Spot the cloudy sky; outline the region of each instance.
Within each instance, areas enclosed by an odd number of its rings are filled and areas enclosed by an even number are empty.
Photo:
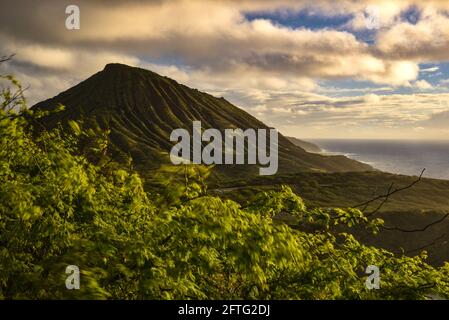
[[[382,138],[405,139],[449,139],[449,1],[325,1],[255,0],[121,1],[46,1],[2,0],[0,6],[0,56],[15,53],[14,60],[1,67],[0,72],[14,73],[28,87],[27,94],[30,104],[55,95],[102,69],[106,63],[119,62],[147,68],[185,84],[227,99],[270,125],[277,127],[282,133],[302,138]],[[80,7],[80,30],[67,30],[65,9],[72,4]]]

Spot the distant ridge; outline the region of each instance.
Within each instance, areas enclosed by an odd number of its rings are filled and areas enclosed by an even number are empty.
[[[52,98],[34,105],[32,109],[51,110],[61,104],[66,106],[66,110],[41,120],[45,127],[52,128],[59,122],[64,123],[71,119],[76,120],[83,119],[88,124],[110,129],[110,139],[115,156],[119,162],[129,154],[139,170],[148,170],[157,168],[161,163],[168,162],[168,153],[173,145],[169,140],[171,130],[183,127],[191,132],[193,119],[201,121],[203,128],[216,128],[222,131],[227,128],[256,129],[269,127],[243,110],[233,105],[224,98],[217,98],[209,94],[192,89],[173,80],[148,70],[115,63],[105,65],[104,69],[78,84]],[[372,171],[370,166],[342,156],[326,156],[309,153],[280,134],[279,139],[279,173],[303,172],[307,171],[323,172]],[[248,166],[239,165],[231,166],[217,166],[217,170],[225,177],[231,178],[255,175],[258,171],[256,165]]]
[[[287,139],[297,146],[302,148],[303,149],[308,152],[315,153],[321,153],[322,151],[322,149],[317,145],[307,141],[301,140],[297,138],[293,137],[286,137]]]

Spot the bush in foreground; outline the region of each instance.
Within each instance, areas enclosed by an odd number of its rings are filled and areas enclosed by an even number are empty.
[[[8,107],[12,95],[4,92],[1,99],[0,123],[0,299],[58,299],[65,298],[100,299],[400,299],[422,299],[430,297],[449,297],[449,263],[438,269],[425,263],[425,253],[415,257],[398,257],[387,251],[362,245],[348,233],[336,233],[333,229],[337,225],[353,226],[361,223],[375,231],[381,221],[370,221],[357,209],[308,209],[300,197],[286,187],[277,192],[260,193],[245,209],[235,202],[208,195],[201,176],[207,169],[192,166],[162,168],[155,178],[160,186],[158,192],[146,193],[139,176],[106,159],[107,138],[96,138],[95,131],[82,129],[79,123],[71,123],[71,133],[61,129],[36,133],[32,127],[39,115],[25,110],[16,113]],[[367,265],[377,265],[381,273],[381,289],[368,291],[365,284]],[[80,290],[66,290],[67,265],[77,265],[82,273]],[[281,213],[290,215],[298,221],[299,227],[294,229],[284,224],[274,222],[273,217]],[[88,152],[99,156],[89,158],[78,146],[89,137]]]

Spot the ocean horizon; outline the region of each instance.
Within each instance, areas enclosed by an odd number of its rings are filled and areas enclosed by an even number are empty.
[[[321,148],[323,153],[332,154],[340,154],[352,159],[366,163],[379,170],[392,173],[410,175],[419,175],[425,167],[424,177],[449,180],[449,140],[403,140],[359,139],[306,139]]]

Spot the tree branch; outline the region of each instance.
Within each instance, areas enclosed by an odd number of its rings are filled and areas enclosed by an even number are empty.
[[[369,200],[354,206],[351,208],[356,208],[363,207],[362,211],[363,211],[367,208],[369,204],[378,200],[383,199],[383,200],[377,208],[373,211],[365,215],[369,216],[379,211],[382,207],[388,200],[390,197],[396,193],[400,192],[413,187],[416,184],[421,181],[423,175],[426,169],[424,168],[419,176],[417,180],[415,180],[407,186],[399,188],[392,190],[393,186],[393,182],[390,186],[386,194],[380,195],[377,196]]]
[[[440,223],[446,219],[449,215],[449,213],[447,213],[441,218],[421,228],[417,229],[404,229],[396,227],[391,227],[381,226],[383,229],[391,231],[398,231],[410,233],[413,232],[422,232],[434,225]]]
[[[1,56],[0,59],[0,63],[5,62],[11,60],[14,56],[16,54],[12,54],[8,56]]]
[[[434,245],[440,240],[444,238],[447,234],[445,233],[443,234],[432,241],[432,242],[418,248],[412,249],[403,252],[406,254],[418,251],[420,251]]]

